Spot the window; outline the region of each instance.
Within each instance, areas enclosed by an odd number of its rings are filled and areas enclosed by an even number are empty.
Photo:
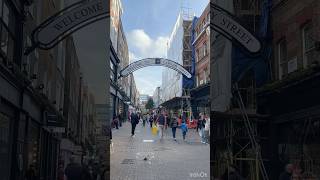
[[[278,53],[279,69],[279,79],[282,79],[282,77],[285,73],[286,75],[287,61],[287,49],[286,42],[285,40],[281,40],[278,44]]]
[[[0,47],[1,52],[1,56],[8,61],[13,61],[14,50],[15,40],[15,16],[13,11],[8,4],[7,1],[0,1],[0,35],[1,49]]]
[[[303,28],[302,31],[303,55],[303,64],[304,68],[305,68],[316,60],[315,55],[315,42],[313,38],[313,27],[311,23],[307,23]]]
[[[196,57],[196,61],[197,63],[200,59],[199,55],[200,56],[199,48],[198,50],[197,48]]]
[[[204,42],[203,47],[203,56],[206,56],[207,54],[207,42]]]
[[[242,0],[241,3],[241,10],[250,10],[250,2],[252,1],[246,0]]]

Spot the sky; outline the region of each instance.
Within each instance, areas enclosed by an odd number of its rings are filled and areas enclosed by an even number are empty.
[[[128,44],[129,50],[130,62],[150,57],[166,57],[167,42],[178,16],[181,6],[192,8],[188,10],[193,14],[199,17],[209,2],[209,0],[182,0],[157,0],[122,0],[123,12],[122,17],[122,21]],[[153,95],[154,90],[161,85],[162,75],[162,67],[147,67],[136,71],[135,70],[134,75],[137,87],[140,94],[144,94]]]
[[[74,41],[81,70],[84,79],[84,83],[89,87],[91,93],[94,95],[96,104],[105,104],[107,101],[106,95],[106,91],[109,87],[106,80],[106,77],[110,77],[106,73],[105,67],[107,67],[106,57],[109,57],[109,45],[106,37],[108,37],[109,31],[110,26],[108,26],[110,22],[108,19],[104,19],[89,25],[72,34]],[[65,7],[74,3],[78,2],[80,0],[66,0],[65,3],[66,3]]]

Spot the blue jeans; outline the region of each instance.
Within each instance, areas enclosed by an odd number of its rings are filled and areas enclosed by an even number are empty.
[[[201,137],[202,141],[201,139],[202,142],[206,142],[205,133],[204,128],[201,128]]]
[[[183,136],[183,140],[185,140],[186,134],[188,132],[184,131],[182,132]]]
[[[176,138],[176,128],[178,127],[172,127],[172,130],[173,138]]]

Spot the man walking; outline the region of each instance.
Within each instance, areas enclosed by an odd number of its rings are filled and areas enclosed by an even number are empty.
[[[67,180],[81,180],[82,178],[82,172],[83,170],[80,164],[78,163],[76,163],[75,158],[76,157],[72,156],[70,158],[70,162],[67,166],[65,170],[65,175],[67,178]]]
[[[178,122],[177,115],[176,113],[175,115],[172,119],[171,117],[171,122],[170,122],[172,130],[173,138],[175,142],[176,140],[176,130],[178,126]]]
[[[279,179],[280,180],[291,180],[292,178],[293,168],[294,170],[293,165],[294,164],[287,164],[285,167],[285,171],[280,174]]]
[[[165,123],[166,119],[164,115],[164,113],[163,111],[157,119],[158,127],[159,127],[159,131],[160,139],[163,139],[163,135],[164,127],[166,123],[166,121]]]
[[[139,122],[139,118],[137,114],[135,113],[137,112],[133,112],[131,115],[131,122],[132,128],[131,135],[133,138],[135,134],[135,130],[136,126]]]

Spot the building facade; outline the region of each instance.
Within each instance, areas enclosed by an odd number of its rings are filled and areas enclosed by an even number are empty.
[[[191,36],[192,20],[188,17],[184,17],[182,13],[179,13],[176,23],[169,39],[167,53],[167,59],[173,60],[177,63],[181,64],[185,69],[191,72],[192,64],[192,55],[191,40]],[[161,86],[162,90],[162,96],[164,104],[163,105],[169,109],[174,109],[176,110],[181,108],[181,104],[183,100],[181,98],[182,96],[186,96],[184,84],[184,79],[183,75],[174,70],[166,68],[162,73],[162,82]]]
[[[302,2],[294,0],[288,1],[282,1],[278,0],[273,2],[272,12],[273,48],[273,57],[270,62],[272,69],[271,68],[272,81],[261,88],[258,95],[259,112],[269,115],[268,121],[270,122],[269,136],[270,140],[269,147],[272,147],[269,152],[270,162],[270,178],[273,179],[278,177],[282,167],[287,163],[291,163],[295,165],[297,169],[304,169],[303,176],[313,179],[319,178],[320,167],[319,165],[320,159],[318,151],[320,147],[319,136],[319,119],[320,115],[319,106],[319,92],[320,71],[319,64],[320,50],[318,45],[320,40],[319,32],[320,26],[320,19],[318,13],[320,9],[320,2],[316,0],[310,0]]]
[[[192,30],[194,34],[194,40],[192,43],[194,49],[195,55],[195,82],[194,87],[191,92],[193,112],[197,115],[200,111],[204,114],[209,115],[210,111],[210,52],[210,28],[209,24],[210,20],[210,5],[209,3],[199,18],[197,17],[194,29]]]
[[[152,97],[154,102],[154,108],[158,108],[162,102],[161,101],[161,91],[160,87],[157,87],[154,92]]]

